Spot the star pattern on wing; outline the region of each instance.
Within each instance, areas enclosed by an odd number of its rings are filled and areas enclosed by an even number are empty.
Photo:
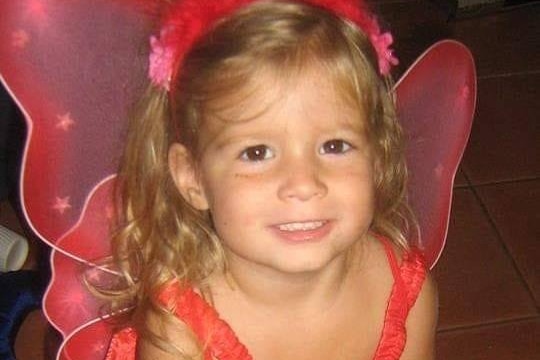
[[[103,277],[103,271],[98,268],[91,268],[87,270],[86,270],[84,275],[89,284],[93,285],[97,285],[101,283],[101,281],[100,281]]]
[[[11,36],[11,43],[14,48],[22,49],[26,48],[26,47],[30,40],[30,35],[24,30],[20,29],[15,31],[14,31]]]
[[[444,169],[445,169],[443,165],[439,163],[435,168],[434,171],[437,178],[439,178],[443,176]]]
[[[100,355],[104,353],[105,347],[106,347],[104,342],[95,342],[93,346],[92,345],[92,350],[93,354]]]
[[[113,219],[115,213],[114,208],[112,205],[108,205],[107,207],[106,205],[105,214],[107,219],[109,220]]]
[[[78,291],[72,288],[72,290],[63,293],[63,297],[58,300],[58,308],[62,309],[63,313],[70,318],[80,318],[83,313],[83,317],[87,316],[89,312],[87,305],[88,302],[85,294],[82,293],[82,291]]]
[[[72,118],[70,113],[68,111],[68,113],[57,115],[58,122],[56,124],[56,128],[60,129],[67,132],[75,123],[75,122]]]
[[[27,0],[27,2],[25,5],[25,13],[27,21],[31,22],[33,26],[37,26],[40,29],[42,29],[50,24],[50,12],[49,8],[50,2],[49,0],[47,5],[47,1],[41,0]]]
[[[64,214],[66,210],[70,209],[72,207],[70,203],[70,197],[68,196],[66,197],[56,197],[55,200],[54,204],[52,208],[61,214]]]
[[[45,7],[43,0],[31,0],[27,2],[26,7],[27,14],[36,17],[40,17],[45,15],[46,14]]]
[[[458,98],[465,99],[467,99],[470,95],[471,91],[469,86],[464,84],[460,91],[459,96]]]

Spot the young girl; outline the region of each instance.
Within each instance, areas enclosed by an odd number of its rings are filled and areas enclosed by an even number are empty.
[[[151,38],[150,75],[152,84],[130,129],[119,180],[122,201],[120,230],[113,240],[115,258],[127,281],[127,290],[116,299],[119,303],[136,302],[129,326],[119,330],[112,340],[106,359],[297,359],[433,359],[436,312],[436,292],[418,251],[407,244],[411,222],[405,198],[406,173],[400,129],[394,111],[388,71],[395,62],[390,49],[391,35],[381,32],[375,19],[358,0],[251,1],[243,0],[185,0],[172,3],[166,12],[159,37]]]

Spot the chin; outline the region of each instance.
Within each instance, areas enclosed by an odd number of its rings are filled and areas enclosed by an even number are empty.
[[[335,264],[342,258],[344,262],[347,257],[342,255],[340,256],[296,256],[292,255],[282,262],[277,263],[274,267],[274,269],[285,274],[307,274],[320,272]]]

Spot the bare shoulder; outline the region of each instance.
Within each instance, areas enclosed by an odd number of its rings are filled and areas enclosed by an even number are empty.
[[[400,360],[433,360],[435,357],[435,337],[438,315],[438,298],[436,282],[428,272],[423,283],[418,297],[407,318],[406,323],[407,339],[404,351]],[[387,251],[381,241],[374,239],[371,244],[373,262],[375,266],[377,277],[385,287],[379,289],[383,292],[380,298],[381,303],[386,304],[388,296],[388,292],[394,281],[388,262],[388,256]],[[398,263],[401,263],[405,254],[404,250],[393,244],[389,245]],[[374,287],[379,287],[382,285],[378,284]]]
[[[435,282],[431,275],[427,274],[418,298],[415,304],[411,310],[406,323],[407,335],[407,342],[401,360],[431,360],[435,358],[435,337],[438,315],[438,302],[437,287]]]
[[[195,336],[186,324],[182,322],[173,315],[166,315],[158,313],[154,311],[148,311],[145,315],[145,320],[146,331],[141,332],[137,345],[137,360],[194,360],[203,359],[201,349]]]

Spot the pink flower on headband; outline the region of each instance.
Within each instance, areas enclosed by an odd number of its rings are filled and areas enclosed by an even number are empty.
[[[168,31],[166,29],[162,29],[160,33],[160,37],[151,36],[150,40],[151,50],[149,58],[149,77],[153,84],[163,88],[169,91],[170,89],[170,83],[174,60],[174,55],[171,47],[166,45],[163,41]]]
[[[398,59],[394,56],[393,51],[390,46],[393,42],[393,36],[388,32],[380,34],[371,36],[370,39],[378,55],[378,63],[380,71],[382,75],[388,75],[392,66],[399,64]]]

